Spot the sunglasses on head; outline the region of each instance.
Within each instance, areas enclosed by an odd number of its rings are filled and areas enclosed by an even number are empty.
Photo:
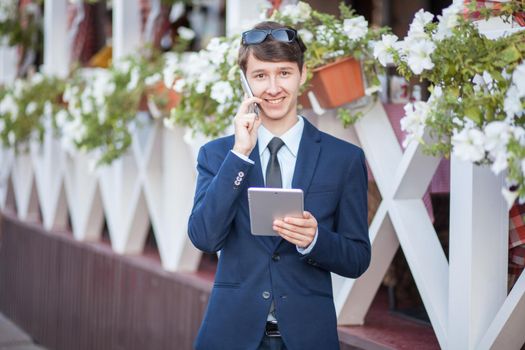
[[[289,43],[297,39],[297,32],[295,29],[285,28],[280,28],[278,29],[254,29],[246,31],[242,33],[242,43],[245,45],[259,44],[266,40],[269,35],[275,40],[282,42]]]

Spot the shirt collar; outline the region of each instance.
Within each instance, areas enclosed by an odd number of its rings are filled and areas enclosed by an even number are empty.
[[[304,121],[302,116],[298,116],[298,122],[282,135],[280,137],[283,142],[293,155],[295,158],[297,155],[304,127]],[[269,143],[275,135],[274,135],[267,129],[262,125],[258,128],[258,135],[259,153],[260,157],[264,151]]]

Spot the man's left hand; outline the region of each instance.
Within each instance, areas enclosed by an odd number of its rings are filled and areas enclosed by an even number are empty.
[[[318,225],[317,221],[311,213],[304,211],[303,214],[303,218],[286,217],[282,220],[275,220],[273,224],[273,229],[283,238],[289,242],[303,249],[307,248],[312,242],[317,231]]]

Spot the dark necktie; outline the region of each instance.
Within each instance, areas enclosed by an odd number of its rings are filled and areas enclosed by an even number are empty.
[[[280,166],[278,161],[277,154],[279,150],[285,143],[278,137],[274,137],[269,143],[267,147],[268,147],[270,154],[270,158],[266,170],[266,187],[275,188],[282,188],[282,178]]]

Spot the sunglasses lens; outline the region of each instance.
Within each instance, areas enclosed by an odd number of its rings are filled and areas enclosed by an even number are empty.
[[[289,29],[278,29],[273,31],[272,30],[272,35],[275,39],[275,40],[283,42],[290,42],[294,40],[295,38],[295,32]]]
[[[256,44],[260,43],[264,41],[267,35],[268,34],[264,31],[260,30],[252,30],[245,32],[243,36],[244,42],[244,43],[248,45],[252,44]]]

